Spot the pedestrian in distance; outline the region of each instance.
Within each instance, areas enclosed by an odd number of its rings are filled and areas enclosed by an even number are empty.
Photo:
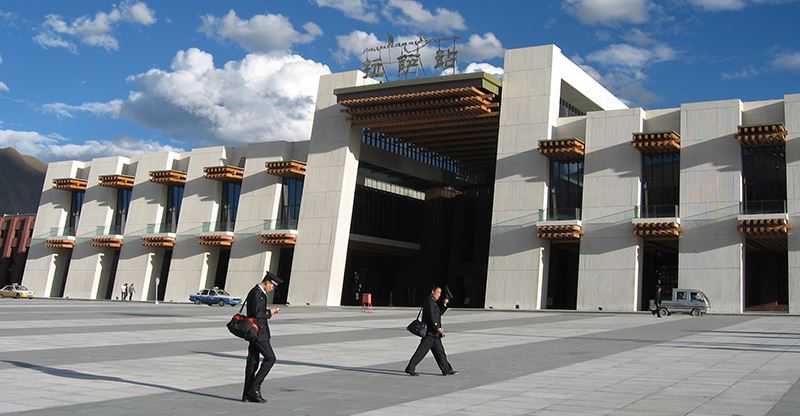
[[[125,283],[121,286],[121,299],[122,301],[126,301],[127,300],[128,292],[128,285],[129,284]]]
[[[129,301],[132,301],[135,293],[134,285],[133,283],[129,283],[128,287],[128,291]]]
[[[656,288],[656,294],[655,292],[654,302],[655,308],[653,312],[654,315],[659,318],[661,317],[659,313],[661,306],[662,293],[662,289],[660,285],[659,284]]]
[[[256,338],[249,343],[245,374],[245,378],[242,401],[247,402],[265,403],[268,401],[262,397],[261,385],[276,361],[276,358],[270,343],[271,337],[268,320],[280,311],[278,307],[269,308],[267,302],[267,294],[273,290],[284,281],[271,272],[267,272],[261,282],[250,290],[246,298],[247,316],[253,318],[258,330]],[[259,360],[262,355],[263,360],[259,369]]]
[[[425,336],[421,340],[404,371],[411,376],[417,376],[416,367],[427,354],[431,350],[440,370],[443,375],[453,375],[457,374],[448,361],[441,339],[444,335],[444,329],[441,323],[441,317],[445,312],[450,299],[449,294],[440,301],[442,293],[442,287],[436,286],[432,289],[430,297],[426,297],[423,305],[422,320],[427,325],[427,331]]]

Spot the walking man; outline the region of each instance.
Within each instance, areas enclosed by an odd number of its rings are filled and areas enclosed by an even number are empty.
[[[247,307],[247,316],[253,318],[258,327],[257,338],[249,343],[248,354],[246,365],[244,388],[241,401],[262,403],[266,402],[261,393],[261,385],[274,364],[276,360],[270,341],[271,336],[268,323],[268,319],[279,312],[280,308],[268,308],[267,301],[267,293],[271,292],[283,281],[273,273],[267,272],[261,282],[249,291],[246,299]],[[259,362],[260,356],[264,357],[260,367]]]
[[[135,293],[135,291],[133,283],[130,283],[128,286],[128,291],[129,301],[132,301]]]
[[[656,286],[656,291],[654,299],[654,307],[655,305],[654,315],[659,318],[661,317],[660,312],[661,305],[662,299],[662,289],[660,285]]]
[[[123,302],[127,300],[128,292],[128,285],[129,284],[125,283],[121,286],[121,299]]]
[[[446,297],[439,303],[442,292],[442,288],[436,285],[431,292],[431,296],[426,298],[423,307],[422,320],[427,324],[427,333],[421,340],[419,345],[410,360],[404,371],[411,376],[418,376],[415,370],[417,365],[427,355],[428,351],[432,351],[437,364],[443,375],[452,375],[457,374],[448,361],[441,339],[444,335],[444,330],[441,324],[441,315],[445,313],[450,299]]]

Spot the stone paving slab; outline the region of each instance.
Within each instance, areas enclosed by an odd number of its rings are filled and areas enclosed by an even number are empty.
[[[9,300],[0,303],[0,351],[0,383],[14,391],[14,399],[0,406],[0,413],[33,415],[236,414],[251,412],[284,415],[395,415],[440,413],[466,415],[673,415],[796,415],[800,398],[800,317],[755,315],[654,318],[648,314],[574,313],[540,313],[469,310],[450,310],[444,317],[445,347],[458,375],[442,377],[429,355],[418,368],[422,377],[408,377],[402,371],[418,340],[402,331],[417,309],[378,308],[375,313],[362,313],[352,308],[287,308],[271,322],[278,362],[263,387],[270,400],[266,405],[239,402],[246,345],[213,324],[228,320],[233,308],[211,308],[192,305],[155,305],[143,303]],[[44,333],[33,324],[59,315],[58,331],[43,344]],[[115,325],[87,325],[85,320],[99,313],[107,314]],[[128,331],[124,342],[113,342],[121,325]],[[174,327],[186,322],[185,331]],[[22,323],[16,332],[12,323]]]

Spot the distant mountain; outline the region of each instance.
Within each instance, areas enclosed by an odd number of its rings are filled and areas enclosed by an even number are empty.
[[[0,149],[0,214],[33,213],[37,212],[39,201],[47,167],[47,165],[34,157],[21,154],[11,147]]]

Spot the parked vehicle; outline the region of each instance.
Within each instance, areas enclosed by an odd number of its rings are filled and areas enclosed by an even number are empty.
[[[8,285],[0,289],[0,298],[4,298],[8,297],[17,299],[22,298],[33,299],[35,296],[35,292],[29,290],[24,286],[15,283],[15,284]]]
[[[674,312],[683,312],[688,313],[692,316],[697,316],[708,313],[712,308],[707,296],[702,291],[694,289],[685,289],[677,288],[672,290],[672,299],[662,299],[661,307],[655,310],[655,305],[653,300],[651,300],[650,307],[661,317],[669,315]]]
[[[242,302],[241,298],[231,296],[231,295],[223,290],[216,288],[212,289],[204,289],[198,292],[197,294],[188,296],[190,301],[196,304],[206,304],[210,306],[216,304],[220,306],[229,305],[234,306],[239,304]]]

